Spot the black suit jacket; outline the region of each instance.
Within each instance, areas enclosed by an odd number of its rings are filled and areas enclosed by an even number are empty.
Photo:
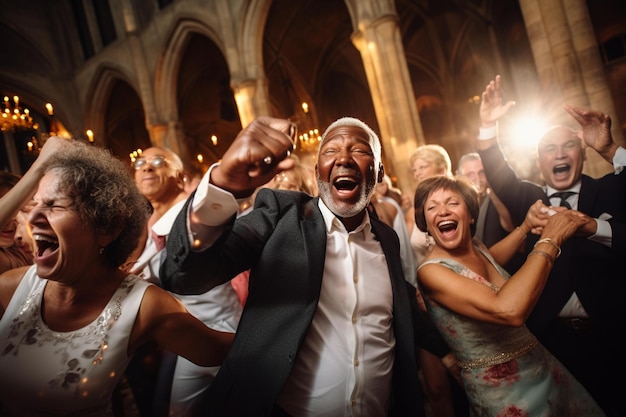
[[[610,248],[585,238],[574,237],[565,242],[562,247],[562,255],[557,259],[551,272],[544,290],[527,323],[529,327],[541,339],[542,333],[566,303],[574,290],[594,323],[608,339],[614,339],[623,334],[625,314],[624,291],[626,289],[624,273],[624,257],[626,253],[626,172],[617,175],[611,173],[597,180],[583,174],[579,197],[578,210],[594,218],[598,218],[605,213],[612,216],[609,220],[612,230],[612,247]],[[509,210],[515,224],[519,225],[524,219],[529,208],[536,200],[541,199],[545,204],[551,205],[543,187],[527,181],[520,180],[509,165],[498,146],[493,146],[488,149],[480,152],[488,181],[493,189]],[[526,244],[526,253],[530,252],[538,239],[537,235],[529,234]]]
[[[161,270],[162,285],[167,289],[182,294],[201,293],[236,276],[240,272],[250,269],[249,294],[233,345],[206,397],[206,411],[212,415],[268,416],[290,372],[313,317],[319,300],[326,250],[326,232],[322,215],[318,207],[318,199],[303,193],[262,189],[256,197],[254,210],[232,221],[231,226],[211,248],[198,252],[190,250],[186,226],[187,207],[182,210],[172,229],[167,242],[167,258]],[[415,289],[404,281],[399,251],[399,242],[394,230],[372,217],[372,227],[386,256],[393,290],[393,328],[396,340],[391,415],[424,415],[416,361],[414,318],[416,314]],[[439,345],[441,357],[447,350],[442,339],[429,328],[422,331]]]
[[[501,225],[500,220],[500,216],[492,200],[489,196],[485,196],[486,200],[481,205],[481,211],[477,223],[476,236],[488,247],[490,247],[501,240],[509,234]],[[503,265],[508,272],[512,274],[514,272],[522,265],[525,259],[525,255],[517,252],[506,265]],[[484,210],[484,215],[482,212]]]

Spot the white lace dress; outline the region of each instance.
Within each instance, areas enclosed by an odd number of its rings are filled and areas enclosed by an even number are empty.
[[[27,272],[16,290],[0,322],[0,415],[15,416],[111,416],[110,402],[112,393],[130,360],[127,354],[129,336],[145,291],[150,284],[133,275],[126,277],[100,315],[89,326],[70,332],[56,332],[48,328],[41,318],[41,308],[42,296],[47,280],[39,278],[34,265]]]

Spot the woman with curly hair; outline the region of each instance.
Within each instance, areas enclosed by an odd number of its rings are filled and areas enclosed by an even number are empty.
[[[136,246],[146,227],[148,207],[124,164],[107,151],[81,142],[51,137],[42,151],[44,161],[33,168],[41,175],[28,219],[36,245],[33,266],[10,270],[0,276],[0,400],[2,411],[15,416],[38,415],[112,416],[111,396],[133,353],[145,343],[154,343],[204,366],[221,364],[232,340],[232,334],[212,330],[190,314],[178,300],[164,290],[124,271],[122,267]],[[7,193],[7,200],[24,198]],[[34,185],[33,176],[25,176],[27,181]]]

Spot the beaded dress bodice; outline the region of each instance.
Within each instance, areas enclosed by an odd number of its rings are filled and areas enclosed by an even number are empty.
[[[127,353],[129,338],[144,293],[149,284],[133,274],[125,278],[99,316],[87,326],[71,332],[55,332],[42,321],[41,310],[42,297],[47,281],[38,277],[34,265],[27,272],[16,290],[0,322],[0,402],[5,413],[9,410],[11,416],[65,415],[100,416],[110,415],[110,403],[111,395],[130,359]]]

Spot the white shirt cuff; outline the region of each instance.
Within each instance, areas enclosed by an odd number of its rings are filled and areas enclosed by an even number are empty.
[[[496,125],[486,128],[479,128],[479,132],[478,139],[481,140],[488,140],[492,139],[497,138],[498,132],[498,126],[496,123]]]
[[[613,164],[615,171],[615,175],[619,174],[626,166],[626,149],[620,146],[616,151],[616,152],[613,159]]]
[[[597,224],[597,229],[595,234],[589,237],[589,239],[610,248],[612,245],[612,230],[609,222],[605,220],[597,219],[597,218],[593,220],[595,220]]]
[[[212,165],[202,178],[198,186],[192,202],[192,212],[197,222],[204,225],[214,227],[223,225],[228,221],[238,212],[239,204],[233,195],[229,192],[210,184],[209,179],[212,170],[218,163]]]

